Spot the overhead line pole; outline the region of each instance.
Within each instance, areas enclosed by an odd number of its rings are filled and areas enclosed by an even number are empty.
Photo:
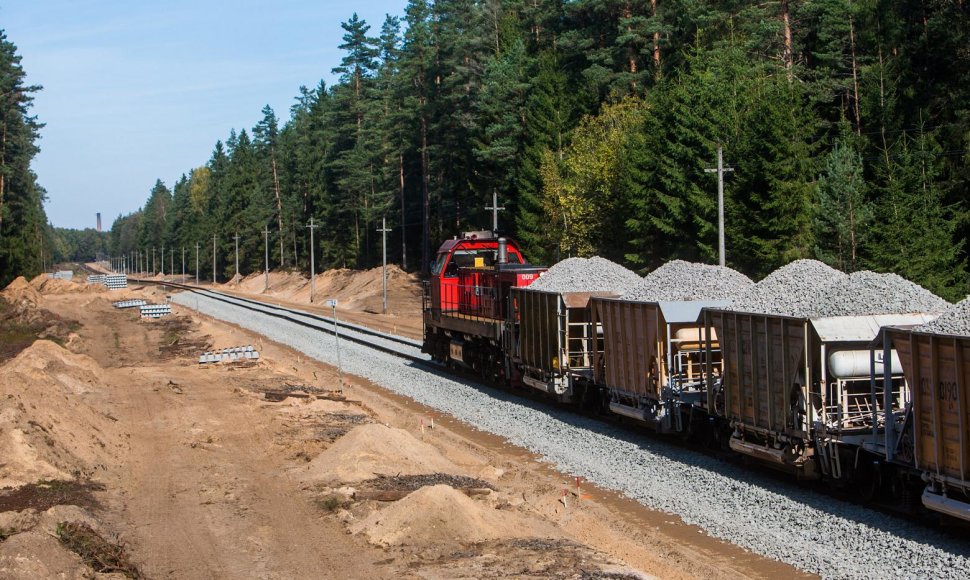
[[[314,236],[314,229],[319,226],[314,224],[313,217],[311,216],[309,225],[305,227],[310,228],[310,249],[311,257],[310,264],[311,268],[310,285],[310,302],[312,303],[314,298],[315,284],[315,259]]]
[[[497,191],[493,190],[492,206],[486,206],[485,209],[492,211],[493,217],[493,224],[492,229],[493,233],[497,233],[498,229],[498,211],[503,211],[507,208],[503,207],[499,207],[498,204]]]
[[[734,172],[733,167],[725,167],[723,163],[723,148],[719,144],[717,152],[717,168],[705,168],[705,172],[717,172],[718,176],[718,232],[719,266],[725,266],[725,230],[724,207],[724,172]]]
[[[382,233],[382,286],[383,292],[382,313],[386,315],[387,313],[387,233],[393,230],[386,227],[386,218],[382,218],[382,228],[376,231]]]
[[[195,247],[196,251],[195,270],[196,286],[200,285],[199,284],[199,254],[200,244],[201,243],[197,242]]]
[[[235,272],[236,282],[238,285],[240,276],[239,269],[239,235],[237,231],[234,237],[235,243]]]
[[[215,233],[213,236],[213,273],[212,284],[215,285],[216,283],[216,249],[217,237]]]
[[[184,244],[181,249],[182,265],[182,272],[181,283],[185,284],[185,251]]]
[[[268,225],[264,225],[264,241],[265,263],[265,275],[264,292],[268,292],[269,280],[269,268],[268,239]]]

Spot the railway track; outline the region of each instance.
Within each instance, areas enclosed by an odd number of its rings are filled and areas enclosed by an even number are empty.
[[[412,339],[378,331],[359,325],[341,321],[337,319],[308,312],[232,295],[213,290],[175,282],[132,278],[132,282],[143,284],[150,284],[172,288],[211,298],[217,301],[250,309],[303,327],[321,331],[358,344],[416,363],[440,368],[425,355],[420,354],[421,343]]]

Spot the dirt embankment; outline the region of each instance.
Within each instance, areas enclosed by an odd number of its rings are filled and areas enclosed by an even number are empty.
[[[166,291],[150,286],[110,292],[32,292],[19,283],[15,290],[61,318],[79,320],[75,339],[64,345],[38,340],[0,367],[0,488],[0,566],[0,578],[92,577],[99,571],[150,577],[204,578],[243,577],[426,578],[539,577],[680,578],[791,575],[788,567],[766,562],[698,535],[697,531],[631,505],[614,503],[598,490],[573,488],[571,481],[500,440],[436,414],[432,429],[431,411],[351,376],[340,386],[335,370],[245,331],[179,310],[170,319],[140,320],[136,311],[113,309],[111,301],[135,296],[158,301]],[[199,365],[197,350],[254,344],[261,354],[259,362]]]
[[[331,312],[322,305],[328,299],[338,299],[338,315],[344,320],[373,327],[380,330],[417,338],[422,337],[422,287],[420,278],[415,274],[405,272],[395,265],[387,265],[387,313],[383,314],[383,292],[382,271],[380,267],[367,270],[335,269],[318,274],[315,280],[314,302],[310,302],[310,281],[300,273],[288,272],[271,272],[269,276],[269,289],[265,291],[266,283],[265,273],[256,273],[219,286],[220,290],[310,310],[317,310],[325,314]]]

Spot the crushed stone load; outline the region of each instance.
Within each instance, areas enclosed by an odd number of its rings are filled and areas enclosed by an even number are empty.
[[[914,327],[914,331],[940,334],[970,336],[970,297],[968,297],[944,311],[939,317],[932,321],[919,326]]]
[[[642,281],[622,295],[622,299],[634,301],[681,301],[704,300],[727,300],[750,287],[754,283],[748,277],[730,268],[677,260],[667,263],[645,276]]]
[[[837,283],[828,287],[814,306],[815,312],[810,317],[853,316],[918,313],[941,313],[950,306],[948,302],[922,287],[893,273],[882,274],[869,271],[859,271],[851,274]]]
[[[918,285],[895,274],[883,274],[867,271],[860,271],[849,275],[814,260],[798,260],[779,269],[735,298],[728,308],[736,311],[784,315],[802,318],[821,318],[843,316],[862,316],[888,314],[937,313],[947,309],[949,303]]]
[[[554,292],[614,292],[621,295],[640,282],[640,277],[632,271],[600,256],[590,258],[570,258],[561,261],[551,267],[529,286],[533,289]]]
[[[729,306],[730,310],[745,312],[805,317],[812,316],[815,304],[825,293],[829,287],[846,279],[848,275],[819,261],[802,258],[775,271],[759,282],[737,295]]]

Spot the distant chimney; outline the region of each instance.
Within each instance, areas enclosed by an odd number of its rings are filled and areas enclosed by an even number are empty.
[[[97,212],[96,215],[97,224],[96,227],[98,232],[102,232],[101,216],[100,212]]]

